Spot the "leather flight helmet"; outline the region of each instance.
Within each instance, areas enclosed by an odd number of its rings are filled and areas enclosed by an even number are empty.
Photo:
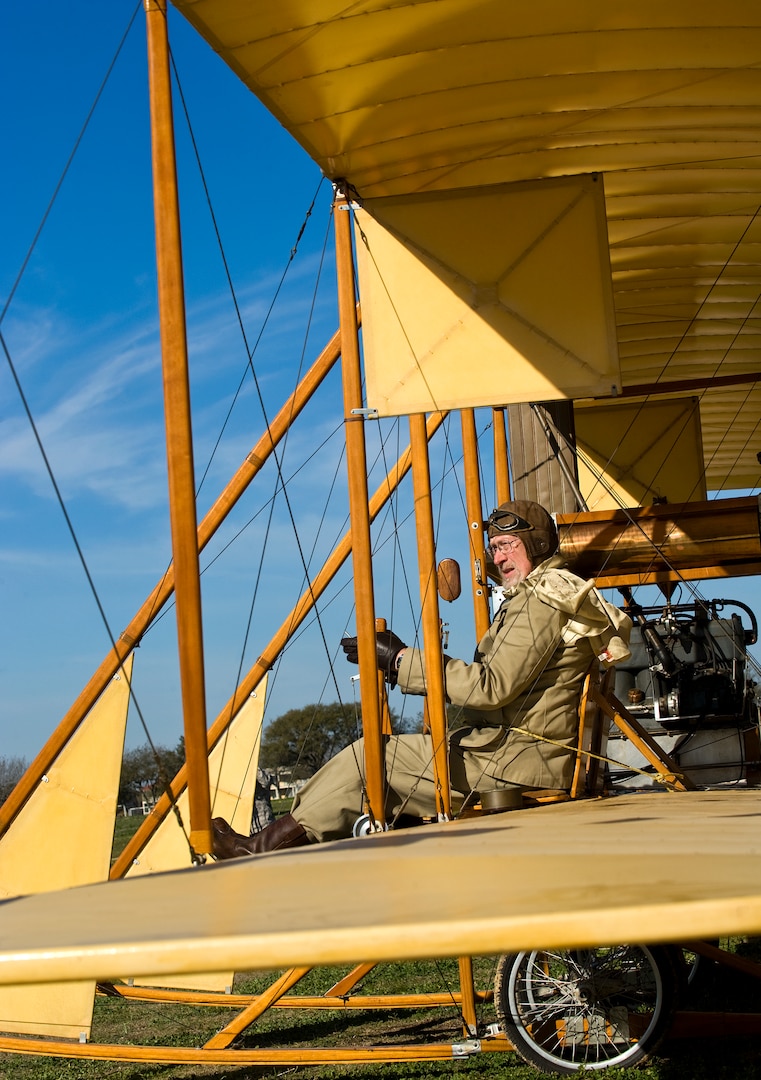
[[[524,542],[527,552],[535,565],[545,560],[557,551],[559,542],[556,527],[550,514],[539,504],[526,500],[512,500],[502,504],[492,512],[487,521],[487,534],[490,539],[502,536],[518,536]]]

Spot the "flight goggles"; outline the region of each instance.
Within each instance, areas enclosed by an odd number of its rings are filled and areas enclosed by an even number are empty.
[[[493,510],[487,521],[487,531],[493,529],[501,533],[507,533],[529,531],[533,531],[534,526],[520,516],[510,511],[497,508]]]

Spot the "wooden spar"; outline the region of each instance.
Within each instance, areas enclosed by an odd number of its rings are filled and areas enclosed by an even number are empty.
[[[262,1015],[308,974],[312,969],[308,966],[292,967],[282,974],[269,988],[265,993],[261,994],[204,1044],[204,1051],[226,1048],[258,1018]]]
[[[170,565],[166,573],[150,594],[118,639],[115,650],[109,652],[7,799],[0,807],[0,836],[16,816],[60,752],[74,733],[174,591],[174,568]],[[198,552],[207,545],[271,454],[332,368],[340,355],[340,334],[336,331],[302,381],[252,449],[200,524],[198,531]]]
[[[490,622],[488,591],[486,584],[486,560],[484,543],[483,514],[480,492],[480,475],[478,457],[477,437],[474,410],[468,409],[461,412],[461,416],[466,504],[470,536],[471,574],[476,640],[480,641],[488,629]]]
[[[561,552],[574,572],[585,578],[594,577],[598,586],[605,587],[756,574],[761,560],[761,506],[758,495],[696,503],[662,504],[638,508],[557,515]]]
[[[418,558],[426,680],[426,706],[432,741],[434,774],[437,792],[437,813],[445,819],[451,818],[451,791],[449,782],[447,729],[441,635],[435,563],[435,549],[426,423],[424,414],[414,414],[409,419],[413,465],[413,481]]]
[[[458,962],[461,993],[461,1011],[464,1024],[463,1034],[467,1037],[475,1037],[478,1032],[478,1014],[476,1006],[476,994],[474,980],[473,961],[472,957],[460,957]]]
[[[313,608],[317,601],[351,553],[353,537],[351,530],[346,533],[273,638],[209,729],[208,736],[209,751],[214,747],[247,699],[274,664],[279,654]],[[171,807],[170,798],[164,793],[111,868],[111,878],[121,878],[161,823]],[[412,449],[408,446],[369,501],[369,515],[372,522],[410,470],[412,463]],[[443,422],[447,413],[434,413],[429,417],[426,427],[426,436],[429,441]],[[184,765],[178,772],[171,785],[173,799],[179,795],[186,783],[186,771]]]
[[[714,390],[734,386],[752,385],[761,381],[761,371],[756,370],[721,376],[715,376],[692,379],[653,382],[645,384],[635,384],[621,387],[620,397],[649,397],[657,395],[669,395],[696,392],[709,389]]]
[[[341,343],[350,520],[352,524],[352,550],[360,690],[365,753],[365,789],[366,809],[371,822],[385,823],[384,794],[385,778],[382,759],[381,716],[377,687],[377,661],[372,560],[362,388],[356,307],[350,206],[345,198],[338,196],[334,202],[334,221],[337,269],[337,287]]]
[[[501,407],[492,409],[494,456],[496,500],[497,506],[511,499],[511,492],[505,408]]]
[[[206,741],[206,713],[200,575],[197,541],[197,522],[180,225],[172,110],[168,37],[166,19],[166,0],[145,0],[146,16],[159,312],[168,469],[169,503],[175,581],[178,645],[187,765],[191,848],[199,855],[211,853],[213,846]]]

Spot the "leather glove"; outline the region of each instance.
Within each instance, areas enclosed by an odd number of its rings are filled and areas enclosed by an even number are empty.
[[[357,637],[345,637],[340,641],[341,646],[344,651],[347,661],[354,664],[358,664],[358,650]]]
[[[386,679],[392,687],[396,685],[397,677],[395,662],[397,654],[406,647],[400,638],[390,630],[376,632],[376,651],[378,668],[383,672]],[[351,663],[358,663],[357,637],[347,637],[341,640],[341,644],[347,659]]]
[[[395,661],[399,652],[406,647],[404,642],[390,630],[376,632],[376,648],[378,668],[383,672],[387,682],[393,687],[397,685],[397,670]]]

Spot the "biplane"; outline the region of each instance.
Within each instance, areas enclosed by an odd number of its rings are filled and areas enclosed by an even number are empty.
[[[761,331],[761,10],[748,1],[611,5],[585,0],[566,10],[545,2],[520,10],[497,0],[341,4],[301,0],[275,5],[227,0],[146,0],[155,223],[172,560],[0,810],[3,903],[0,953],[0,1051],[112,1060],[260,1064],[430,1060],[513,1050],[552,1073],[634,1064],[658,1047],[680,1004],[687,953],[741,964],[711,944],[718,938],[761,934],[761,756],[754,610],[730,579],[754,579],[760,566],[758,348]],[[635,621],[631,657],[610,677],[591,672],[579,708],[578,767],[571,792],[550,791],[495,813],[485,797],[458,817],[448,801],[446,754],[437,764],[442,799],[434,821],[400,831],[383,818],[382,738],[389,729],[388,699],[374,659],[377,619],[397,618],[378,567],[396,562],[406,522],[417,558],[419,637],[429,671],[441,670],[443,606],[458,598],[438,522],[456,523],[474,640],[484,633],[494,601],[483,531],[489,509],[510,497],[536,499],[556,516],[562,552],[573,569],[627,606]],[[337,330],[296,385],[205,513],[200,512],[194,465],[188,322],[185,310],[169,33],[173,18],[184,18],[317,164],[332,188]],[[340,572],[352,589],[367,792],[354,839],[223,864],[212,861],[211,812],[248,830],[268,684],[337,595]],[[256,658],[211,719],[206,704],[201,557],[267,468],[285,492],[284,442],[313,401],[339,413],[348,525],[316,572],[302,546],[284,558],[285,533],[315,526],[316,505],[291,505],[274,547],[305,584],[272,633],[254,627]],[[256,1022],[269,1007],[370,1008],[360,985],[377,964],[427,956],[458,960],[458,1040],[417,1046],[274,1049],[256,1046]],[[136,702],[141,657],[133,654],[170,600],[175,604],[186,763],[113,865],[109,859],[127,711]],[[201,1047],[101,1045],[90,1038],[95,991],[130,999],[231,1004],[235,1017]],[[431,681],[422,717],[435,745],[444,745],[447,716],[444,680]],[[317,999],[294,992],[308,972],[337,963],[347,972]],[[234,972],[281,971],[267,991],[244,999],[231,993]],[[477,987],[472,960],[497,956],[493,986]],[[413,996],[374,1002],[382,1010],[421,1002]]]

